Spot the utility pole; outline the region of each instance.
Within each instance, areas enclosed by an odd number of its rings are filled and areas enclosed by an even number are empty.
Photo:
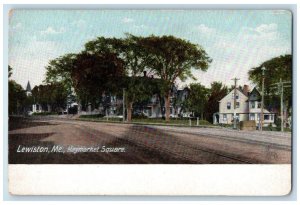
[[[123,88],[123,122],[125,122],[125,88]]]
[[[288,85],[292,83],[289,81],[287,81],[283,82],[281,78],[280,79],[279,83],[275,83],[270,86],[275,85],[277,85],[278,89],[278,93],[280,93],[280,109],[281,115],[280,113],[281,117],[281,132],[285,131],[284,130],[283,115],[283,96],[284,88],[288,88],[292,86]]]
[[[237,81],[241,79],[235,78],[231,79],[234,80],[234,117],[233,115],[234,121],[234,127],[232,128],[236,129],[237,128],[236,121],[236,91]]]
[[[264,78],[265,73],[265,69],[267,68],[263,67],[262,68],[262,93],[261,106],[261,110],[260,125],[260,130],[263,131],[264,117],[264,111],[263,113],[264,109],[264,84],[265,76]]]

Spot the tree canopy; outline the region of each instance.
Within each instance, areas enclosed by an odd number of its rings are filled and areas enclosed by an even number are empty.
[[[262,67],[266,67],[265,74],[265,104],[268,109],[274,108],[279,109],[280,106],[279,101],[280,103],[279,95],[277,87],[272,84],[280,82],[280,77],[284,81],[292,81],[292,55],[286,55],[282,56],[276,57],[262,63],[260,66],[252,68],[248,73],[250,80],[257,85],[257,87],[261,92],[262,72]],[[288,107],[292,106],[292,88],[284,88],[284,97]]]
[[[203,119],[203,115],[205,111],[206,105],[208,99],[209,89],[208,89],[203,85],[202,85],[199,83],[191,83],[189,89],[190,90],[189,95],[186,101],[187,106],[188,110],[194,113],[194,116],[201,116],[202,121]]]
[[[209,91],[209,93],[207,101],[205,108],[205,117],[209,122],[213,122],[213,114],[219,111],[219,101],[228,94],[229,89],[228,88],[226,85],[222,84],[222,82],[212,82]]]
[[[9,108],[9,114],[20,114],[27,110],[26,109],[26,108],[28,104],[28,100],[26,94],[26,92],[21,85],[12,80],[10,78],[8,82]],[[10,66],[8,66],[9,76],[9,78],[11,77],[13,70],[14,69]]]
[[[98,55],[90,54],[86,52],[77,55],[77,57],[72,68],[71,75],[74,87],[77,94],[81,99],[88,98],[89,103],[98,103],[104,93],[115,94],[122,91],[120,88],[122,87],[122,79],[125,74],[123,63],[115,54],[109,53]]]
[[[125,38],[120,39],[114,38],[108,38],[100,37],[85,44],[85,52],[86,52],[92,55],[103,55],[106,53],[110,53],[115,54],[117,58],[121,60],[123,64],[124,72],[127,75],[122,78],[119,76],[118,82],[122,82],[122,86],[119,86],[119,89],[124,88],[126,89],[127,121],[131,121],[132,104],[137,101],[142,101],[149,97],[149,92],[150,94],[152,89],[151,87],[154,81],[149,81],[148,78],[142,77],[145,69],[147,65],[147,61],[146,54],[142,49],[138,41],[143,37],[138,37],[133,35],[127,34]]]
[[[154,35],[138,39],[136,40],[145,54],[147,61],[147,66],[148,70],[156,76],[162,79],[164,83],[164,87],[162,87],[164,94],[165,99],[166,117],[166,121],[169,121],[170,109],[170,91],[175,81],[175,80],[179,79],[183,81],[189,78],[194,78],[192,71],[192,69],[206,71],[208,68],[209,64],[212,60],[208,56],[204,49],[198,45],[183,39],[177,38],[173,36],[155,36]]]
[[[32,93],[33,103],[37,103],[41,105],[46,111],[48,108],[47,106],[49,105],[53,111],[59,111],[66,108],[67,104],[68,91],[66,90],[64,85],[62,84],[64,83],[56,82],[58,83],[53,83],[44,85],[40,85],[36,86],[32,89]]]
[[[206,71],[211,60],[208,56],[203,48],[186,40],[170,36],[155,36],[143,37],[126,34],[125,38],[110,38],[100,37],[86,43],[83,51],[78,54],[67,54],[51,61],[47,67],[46,79],[46,83],[61,82],[67,87],[73,86],[78,97],[82,102],[95,104],[100,103],[102,97],[105,92],[111,94],[120,94],[122,88],[126,88],[127,114],[131,112],[131,107],[134,102],[143,100],[148,98],[157,85],[153,86],[153,82],[157,83],[158,81],[150,80],[142,77],[144,71],[147,71],[148,78],[152,76],[159,79],[159,95],[161,94],[164,98],[166,114],[166,120],[169,120],[170,108],[170,89],[178,78],[183,81],[189,78],[194,78],[192,69]],[[130,114],[127,119],[130,121]]]

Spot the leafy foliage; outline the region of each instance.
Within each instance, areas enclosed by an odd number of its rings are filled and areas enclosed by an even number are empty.
[[[51,83],[53,84],[49,84],[36,86],[32,89],[32,95],[34,103],[38,103],[42,106],[44,110],[48,110],[47,106],[50,105],[53,111],[58,111],[62,109],[65,109],[67,104],[68,91],[67,91],[62,83]]]
[[[49,84],[50,83],[58,83],[58,82],[64,85],[66,89],[70,92],[72,85],[72,81],[71,74],[72,68],[76,59],[77,55],[70,53],[72,54],[67,54],[50,61],[48,65],[46,67],[46,75],[45,82]]]
[[[213,122],[213,113],[215,113],[219,111],[219,101],[224,97],[227,95],[229,90],[227,86],[223,85],[222,82],[213,82],[212,84],[211,82],[211,87],[209,90],[209,94],[207,102],[205,108],[205,117],[209,122]]]
[[[165,98],[166,120],[169,121],[170,108],[170,91],[176,79],[179,79],[183,81],[189,78],[194,78],[192,73],[192,69],[206,71],[211,60],[208,56],[203,48],[186,40],[174,37],[175,36],[161,36],[161,37],[152,35],[152,36],[137,39],[137,42],[141,50],[145,53],[144,58],[146,59],[147,65],[148,70],[156,76],[160,78],[164,81],[164,86],[162,89]]]
[[[27,102],[27,98],[25,90],[23,89],[21,85],[17,83],[13,80],[9,80],[8,84],[9,88],[9,114],[22,114],[24,111],[25,106],[26,108]]]
[[[248,73],[250,80],[257,85],[257,87],[261,92],[262,72],[262,67],[266,67],[265,74],[265,104],[268,109],[279,109],[280,105],[280,100],[278,90],[276,86],[273,86],[274,83],[278,83],[281,77],[282,81],[292,81],[292,55],[285,55],[283,56],[275,57],[263,63],[259,66],[251,69]],[[292,88],[284,88],[284,101],[286,101],[289,108],[292,104]]]
[[[206,104],[208,99],[209,89],[199,83],[192,83],[194,84],[190,84],[190,90],[189,95],[186,101],[186,103],[188,110],[194,113],[194,116],[201,116],[201,120],[203,120],[203,115],[205,111]]]
[[[12,68],[9,64],[8,66],[8,77],[10,78],[12,74]]]
[[[103,95],[107,96],[109,94],[118,94],[118,92],[121,92],[122,78],[125,74],[123,63],[115,54],[110,53],[102,54],[103,55],[90,54],[86,52],[77,55],[77,57],[72,68],[71,75],[74,87],[76,92],[80,99],[87,99],[85,103],[99,104],[101,99]]]
[[[183,81],[189,78],[195,78],[192,74],[191,69],[200,69],[206,71],[211,60],[207,55],[204,49],[197,45],[185,40],[171,36],[163,36],[161,37],[152,35],[148,37],[138,39],[137,41],[141,47],[147,54],[148,59],[147,64],[148,68],[157,76],[168,82],[169,86],[172,86],[172,83],[178,78]]]

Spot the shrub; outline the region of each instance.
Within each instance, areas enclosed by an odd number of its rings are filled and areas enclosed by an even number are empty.
[[[79,118],[102,118],[105,116],[102,114],[95,114],[91,115],[80,115]]]
[[[148,117],[146,115],[142,114],[134,114],[133,116],[132,114],[132,119],[148,119]]]
[[[55,112],[42,112],[38,113],[36,112],[31,114],[34,116],[40,116],[53,115],[57,115],[57,113]]]

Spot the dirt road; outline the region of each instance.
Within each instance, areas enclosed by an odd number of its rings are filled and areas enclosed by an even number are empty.
[[[127,124],[88,122],[69,120],[20,120],[10,121],[9,142],[9,163],[14,164],[132,164],[246,164],[250,163],[261,164],[282,164],[291,162],[291,138],[290,134],[262,133],[255,132],[251,133],[244,132],[232,131],[225,129],[203,128],[180,128],[164,126],[151,126]]]

